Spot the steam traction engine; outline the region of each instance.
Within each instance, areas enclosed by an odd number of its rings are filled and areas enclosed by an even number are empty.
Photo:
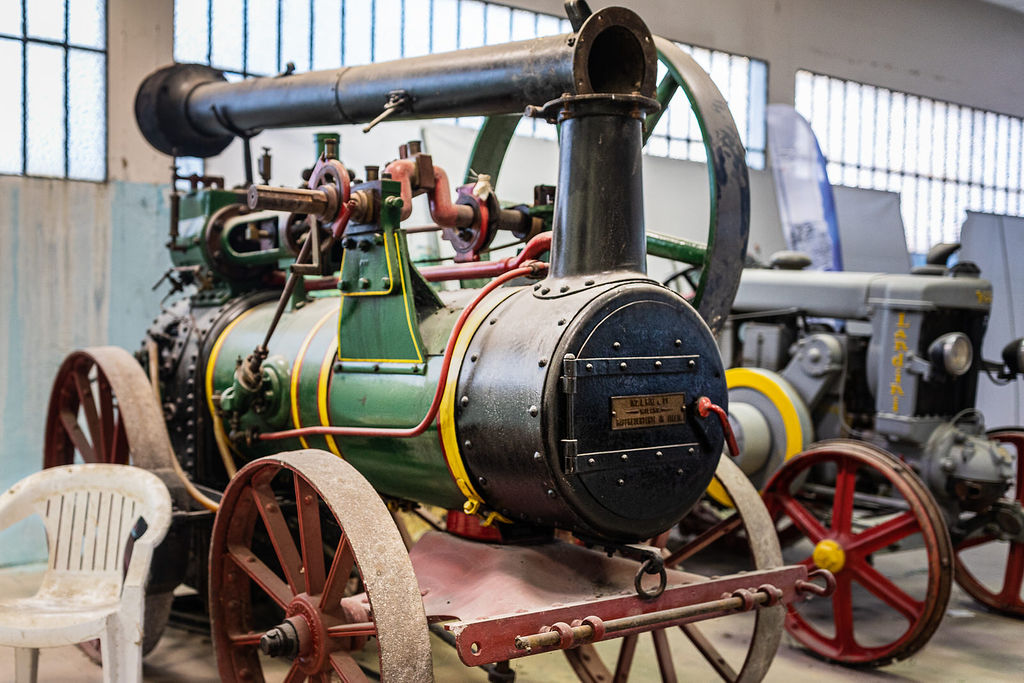
[[[141,85],[135,106],[141,130],[156,148],[173,155],[210,156],[266,127],[347,123],[415,117],[488,114],[471,166],[482,174],[452,195],[448,176],[416,142],[404,147],[399,159],[358,179],[338,159],[337,144],[326,143],[303,189],[258,185],[228,190],[219,179],[195,178],[193,191],[174,199],[170,244],[175,281],[190,290],[156,318],[138,362],[113,348],[85,350],[68,357],[54,386],[46,444],[46,464],[85,460],[131,461],[160,473],[177,496],[178,521],[151,583],[146,638],[151,646],[166,620],[170,589],[183,579],[207,596],[220,673],[225,680],[258,680],[278,669],[292,678],[362,680],[367,641],[377,646],[376,667],[386,681],[432,678],[428,626],[452,644],[466,665],[487,666],[497,681],[510,679],[509,659],[561,649],[583,681],[611,675],[591,643],[622,637],[616,672],[627,676],[640,633],[651,632],[662,677],[675,680],[669,628],[677,625],[711,667],[726,679],[758,679],[765,673],[779,641],[785,603],[830,590],[831,574],[782,564],[773,527],[755,491],[728,458],[720,459],[728,435],[726,378],[709,324],[718,327],[733,297],[746,241],[748,199],[742,146],[721,96],[700,69],[669,42],[653,37],[635,14],[615,7],[587,16],[584,4],[570,3],[574,34],[373,65],[228,84],[219,72],[193,64],[157,70]],[[644,237],[640,149],[659,108],[683,84],[707,134],[714,207],[708,246]],[[556,202],[509,208],[499,202],[491,186],[516,121],[507,115],[530,105],[529,113],[561,126]],[[402,223],[421,194],[458,255],[454,266],[413,267]],[[738,511],[671,555],[661,550],[666,531],[688,512],[714,478]],[[683,571],[681,563],[736,528],[747,530],[753,571],[710,579]],[[645,277],[646,249],[707,266],[696,306]],[[731,664],[693,622],[743,611],[757,611],[750,640]],[[447,509],[447,531],[429,530],[414,543],[402,521],[422,503]],[[479,260],[499,229],[525,240],[519,255],[503,260]],[[432,281],[494,278],[479,290],[438,291]],[[654,97],[657,54],[670,71]],[[555,540],[554,529],[571,532],[579,543]]]
[[[764,269],[745,270],[723,342],[723,356],[734,366],[727,371],[731,416],[743,449],[737,463],[763,493],[785,539],[810,541],[793,548],[793,557],[812,548],[804,563],[834,571],[839,585],[831,603],[792,608],[786,626],[800,642],[824,656],[843,663],[881,665],[910,656],[926,643],[944,616],[953,578],[970,595],[994,611],[1024,617],[1024,491],[1024,431],[1019,427],[986,431],[983,415],[974,408],[978,375],[984,371],[1001,383],[1011,381],[1022,370],[1022,339],[1009,342],[999,363],[979,358],[992,296],[991,286],[972,264],[962,263],[950,269],[932,266],[929,273],[905,275]],[[923,548],[927,563],[920,573],[890,560],[889,551]],[[872,611],[869,629],[857,616]],[[727,503],[713,484],[710,495]],[[894,627],[887,632],[877,626],[883,620]]]

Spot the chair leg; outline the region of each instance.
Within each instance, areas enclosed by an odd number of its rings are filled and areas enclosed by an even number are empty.
[[[141,629],[137,628],[127,630],[119,626],[116,618],[110,620],[101,639],[101,648],[104,683],[136,683],[142,681]]]
[[[35,648],[15,647],[15,681],[18,683],[37,683],[38,667],[39,649]]]

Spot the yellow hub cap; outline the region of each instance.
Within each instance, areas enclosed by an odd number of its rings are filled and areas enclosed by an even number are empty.
[[[843,567],[845,563],[845,553],[841,545],[835,541],[830,539],[826,539],[817,543],[813,552],[812,558],[816,566],[834,573],[838,573]]]

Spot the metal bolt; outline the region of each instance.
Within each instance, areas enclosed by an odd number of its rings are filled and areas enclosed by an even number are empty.
[[[595,281],[593,279],[589,279],[585,281],[585,286],[589,286],[587,287],[594,285]]]
[[[696,367],[696,362],[692,359],[688,361],[688,368],[692,369]]]
[[[624,479],[621,478],[617,480],[617,485],[621,487],[622,485],[623,487],[625,483]]]
[[[676,347],[680,347],[682,342],[681,341],[680,339],[675,339],[674,344]]]
[[[541,358],[538,362],[539,367],[545,367],[547,363],[546,359]]]
[[[622,347],[621,346],[620,342],[616,341],[614,341],[612,347],[613,345],[613,349],[618,350]]]
[[[662,458],[663,456],[663,452],[659,450],[655,454],[656,458]]]
[[[570,288],[568,284],[563,284],[558,290],[562,293],[568,292]]]
[[[469,397],[467,396],[462,396],[460,400],[460,404],[463,408],[464,407],[468,406],[469,402]]]
[[[476,354],[472,354],[470,358],[471,362],[476,362],[478,359],[478,355]]]
[[[593,369],[594,369],[592,364],[589,363],[585,365],[585,369],[588,371],[593,371]]]
[[[497,320],[494,318],[493,318],[489,320],[489,324],[492,325],[496,324]]]
[[[548,489],[546,493],[549,498],[555,498],[556,496],[556,492],[552,489]]]
[[[539,283],[538,283],[534,285],[533,289],[536,291],[540,289],[542,285]]]
[[[655,361],[654,365],[655,369],[659,369],[662,367],[662,363],[659,359],[659,361]]]
[[[624,453],[620,455],[620,460],[624,462],[628,461],[628,454]]]
[[[359,287],[362,289],[368,289],[370,285],[370,279],[363,277],[358,280]]]
[[[540,290],[542,295],[545,295],[549,293],[550,292],[550,288],[546,287],[544,287]]]
[[[470,440],[468,439],[464,441],[463,445],[466,449],[470,449],[472,448],[472,444]]]
[[[688,454],[690,455],[694,455],[695,453],[695,449],[692,447],[691,446],[688,450]]]
[[[628,367],[626,362],[621,362],[619,366],[620,368],[620,370],[626,370],[627,368]]]
[[[530,416],[535,417],[539,414],[539,410],[537,406],[532,404],[529,408],[528,412],[529,412]]]
[[[478,483],[482,486],[486,486],[487,482],[486,478],[482,476],[478,477]]]
[[[533,459],[538,462],[542,460],[542,456],[540,452],[535,452],[533,455]]]
[[[677,472],[676,472],[678,476],[682,476],[684,474],[684,470],[680,468],[681,469],[677,469]]]
[[[587,461],[590,466],[592,466],[596,465],[596,459],[592,457]]]
[[[566,319],[562,318],[564,319],[560,319],[557,324],[560,326],[564,325],[566,323]]]
[[[391,282],[390,278],[386,277],[382,277],[382,286],[386,288],[390,287],[391,286]]]

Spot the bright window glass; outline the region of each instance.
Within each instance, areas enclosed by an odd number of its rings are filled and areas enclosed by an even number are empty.
[[[7,100],[0,110],[0,173],[101,181],[106,177],[106,5],[103,0],[0,0],[0,90]]]
[[[936,243],[956,241],[967,210],[1024,216],[1024,155],[1022,151],[1023,119],[800,70],[796,78],[796,109],[810,122],[828,161],[827,173],[834,184],[899,192],[908,245],[913,252],[924,253]]]

